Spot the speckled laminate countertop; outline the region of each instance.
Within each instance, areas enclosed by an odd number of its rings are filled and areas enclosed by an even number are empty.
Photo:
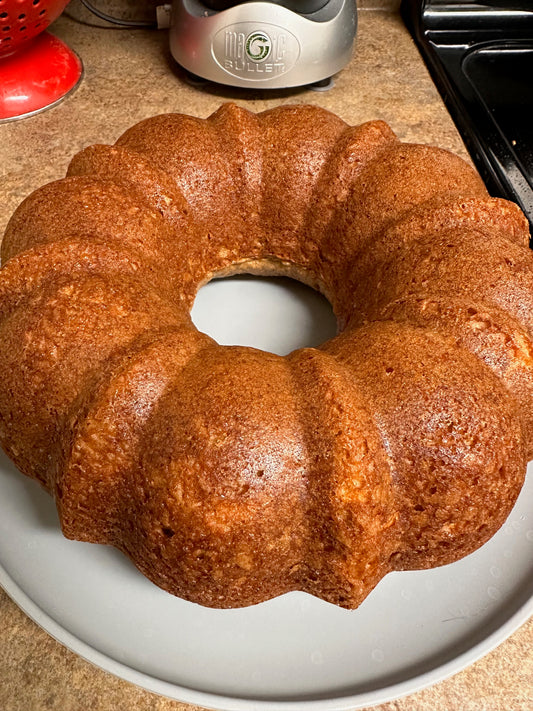
[[[0,234],[15,207],[34,187],[63,176],[71,155],[90,143],[112,142],[131,124],[150,115],[170,111],[180,111],[204,117],[228,99],[258,111],[281,103],[308,102],[328,108],[353,125],[376,117],[388,121],[401,139],[438,144],[466,156],[464,146],[397,12],[375,9],[380,0],[367,0],[360,14],[357,48],[350,65],[336,77],[334,88],[327,92],[296,90],[253,94],[227,88],[193,88],[173,71],[164,32],[105,29],[80,23],[76,18],[87,17],[76,4],[52,26],[53,32],[68,42],[84,60],[85,76],[78,90],[58,106],[27,120],[0,125]],[[99,670],[64,648],[34,624],[0,591],[0,711],[131,711],[184,711],[193,707],[156,696]],[[533,619],[496,650],[454,677],[407,698],[377,707],[383,711],[531,711],[533,707]],[[395,8],[396,0],[382,0],[381,7]]]

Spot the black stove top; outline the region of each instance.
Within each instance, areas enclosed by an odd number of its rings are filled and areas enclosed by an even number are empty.
[[[462,2],[458,0],[402,0],[402,15],[416,42],[479,170],[491,194],[516,201],[526,214],[533,229],[533,0],[480,0],[476,2]]]

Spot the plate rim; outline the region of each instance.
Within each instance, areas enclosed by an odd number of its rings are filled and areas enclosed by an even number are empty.
[[[507,639],[533,616],[533,596],[520,605],[506,621],[478,642],[453,658],[426,671],[398,682],[375,689],[354,694],[305,699],[297,698],[284,700],[263,698],[237,697],[197,689],[166,681],[134,668],[100,651],[75,635],[46,612],[14,581],[1,563],[0,565],[0,585],[12,601],[35,623],[55,640],[80,657],[104,671],[150,692],[178,701],[220,711],[295,711],[303,709],[310,711],[343,711],[372,707],[417,693],[462,671],[492,651]]]

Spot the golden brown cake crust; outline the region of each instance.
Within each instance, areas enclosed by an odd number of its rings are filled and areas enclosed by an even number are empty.
[[[24,473],[40,481],[55,498],[66,537],[118,546],[157,585],[188,600],[218,608],[251,605],[295,589],[348,608],[357,607],[388,571],[449,564],[483,544],[504,522],[522,486],[527,458],[533,455],[533,268],[527,221],[515,205],[489,196],[474,169],[443,149],[401,143],[382,120],[351,127],[323,108],[285,105],[258,115],[228,103],[206,120],[175,114],[154,117],[132,127],[113,146],[91,145],[73,158],[66,178],[38,189],[21,204],[9,222],[3,242],[0,299],[0,444]],[[199,287],[214,277],[242,273],[287,275],[320,290],[332,303],[342,332],[318,349],[304,348],[282,357],[250,348],[221,346],[193,326],[189,312]]]

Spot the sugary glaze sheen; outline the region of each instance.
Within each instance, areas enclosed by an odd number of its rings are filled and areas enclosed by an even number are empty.
[[[504,522],[522,486],[527,459],[533,456],[533,265],[526,219],[514,204],[489,197],[476,171],[458,157],[438,148],[401,143],[381,120],[350,127],[332,113],[312,106],[283,106],[257,115],[229,103],[205,120],[177,114],[157,116],[131,127],[113,146],[91,145],[73,158],[66,178],[40,188],[24,201],[10,220],[2,245],[0,280],[0,443],[22,472],[40,481],[55,498],[66,537],[114,545],[126,553],[151,581],[180,597],[213,607],[244,607],[293,590],[303,590],[340,606],[356,608],[389,571],[430,567],[454,561],[484,544]],[[340,335],[316,349],[306,348],[282,357],[245,347],[222,347],[193,326],[189,313],[199,286],[216,276],[242,272],[289,275],[319,289],[331,301],[340,325]]]

